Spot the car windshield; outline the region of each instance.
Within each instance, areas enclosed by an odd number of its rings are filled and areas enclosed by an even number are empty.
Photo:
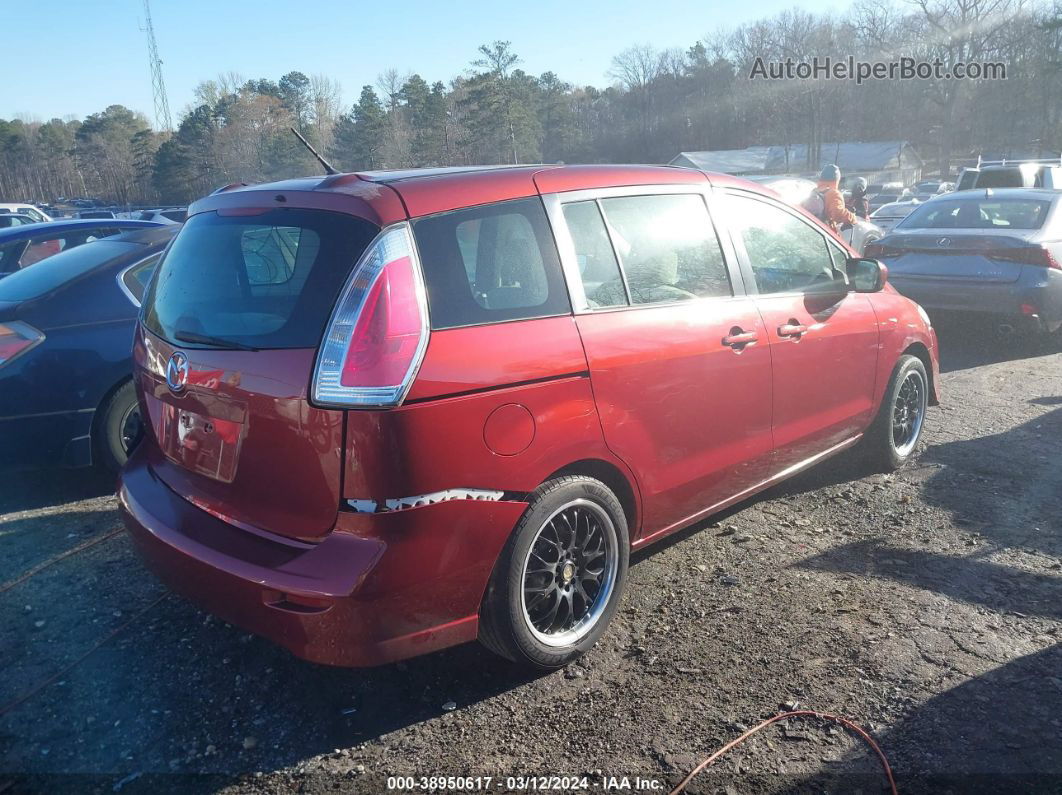
[[[144,324],[151,331],[171,341],[184,343],[196,338],[213,347],[306,348],[318,345],[338,292],[359,256],[379,230],[373,223],[348,215],[316,210],[278,209],[252,216],[221,216],[213,212],[197,214],[187,221],[164,258],[144,300]]]
[[[85,244],[54,255],[34,265],[15,272],[0,281],[0,301],[18,302],[36,298],[136,248],[136,244],[125,242],[104,240]]]
[[[902,226],[907,229],[918,228],[937,229],[941,228],[964,229],[1001,229],[1030,230],[1039,229],[1043,224],[1051,204],[1048,200],[1018,199],[1003,199],[988,197],[980,199],[937,200],[919,207],[904,219]]]

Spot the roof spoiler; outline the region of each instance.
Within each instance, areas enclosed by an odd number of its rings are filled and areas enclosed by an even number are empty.
[[[248,186],[248,183],[242,182],[234,182],[218,188],[208,194],[212,196],[242,187]]]

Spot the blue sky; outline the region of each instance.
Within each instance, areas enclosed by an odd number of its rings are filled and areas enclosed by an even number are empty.
[[[289,70],[327,74],[342,83],[345,106],[355,99],[363,84],[374,83],[378,73],[390,67],[420,73],[427,81],[448,80],[468,67],[479,44],[498,39],[511,40],[528,73],[552,70],[571,83],[604,85],[612,56],[632,44],[647,43],[659,48],[688,46],[712,30],[771,15],[797,5],[791,0],[765,0],[756,4],[679,0],[471,0],[383,2],[320,0],[152,0],[152,14],[174,121],[191,102],[194,85],[224,72],[275,79]],[[83,117],[118,102],[152,117],[153,107],[146,40],[137,24],[143,21],[142,0],[49,0],[45,6],[27,2],[4,5],[5,59],[10,76],[0,93],[0,118]],[[828,0],[803,0],[798,6],[808,11],[841,10],[847,3]]]

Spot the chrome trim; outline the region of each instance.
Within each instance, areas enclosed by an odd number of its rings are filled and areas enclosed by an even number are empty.
[[[493,501],[500,501],[505,492],[496,490],[461,488],[453,488],[426,494],[383,500],[382,505],[378,501],[367,499],[349,499],[345,501],[357,513],[371,513],[392,512],[454,500]]]
[[[426,291],[420,255],[412,228],[407,220],[384,227],[358,257],[332,309],[321,343],[318,347],[311,383],[310,398],[312,405],[324,407],[349,409],[391,407],[401,405],[415,380],[423,361],[431,333]],[[359,396],[322,395],[321,372],[326,348],[330,345],[334,325],[344,303],[354,289],[361,270],[381,242],[389,235],[401,230],[405,235],[411,261],[415,291],[421,317],[421,334],[414,357],[403,383],[392,387],[371,387],[359,388]],[[355,318],[359,317],[369,288],[382,270],[382,265],[368,286],[364,287]],[[332,385],[331,390],[339,388]]]
[[[141,301],[136,298],[125,283],[124,278],[127,273],[138,266],[143,264],[153,258],[160,259],[163,252],[157,252],[141,259],[131,264],[124,268],[117,274],[116,279],[118,286],[125,295],[135,307],[141,308]]]
[[[816,464],[820,461],[836,454],[856,444],[865,435],[861,432],[824,450],[796,463],[748,488],[698,511],[688,517],[636,540],[632,544],[632,548],[638,548],[720,511],[796,474]]]

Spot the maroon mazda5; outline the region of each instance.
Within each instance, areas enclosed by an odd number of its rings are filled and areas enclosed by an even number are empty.
[[[120,509],[143,561],[169,586],[210,611],[309,660],[352,667],[385,663],[477,639],[497,654],[546,670],[564,665],[593,646],[611,621],[623,592],[630,553],[856,444],[885,468],[899,467],[913,454],[939,383],[936,336],[922,309],[892,289],[880,262],[857,258],[833,233],[771,192],[741,179],[670,167],[537,166],[370,172],[225,188],[197,202],[161,262],[145,297],[133,353],[146,438],[120,475]]]

